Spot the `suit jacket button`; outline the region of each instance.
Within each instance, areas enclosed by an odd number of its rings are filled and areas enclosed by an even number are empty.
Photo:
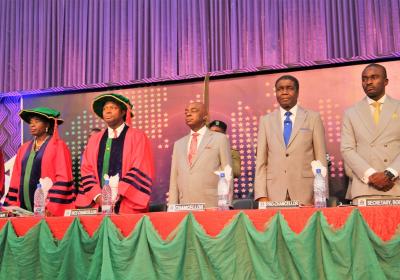
[[[286,157],[289,157],[289,154],[286,154]]]

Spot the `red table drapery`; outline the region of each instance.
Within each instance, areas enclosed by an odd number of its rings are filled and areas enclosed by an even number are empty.
[[[125,237],[129,235],[134,229],[137,223],[144,215],[148,216],[162,239],[166,240],[171,233],[176,229],[181,221],[188,213],[180,212],[174,213],[157,212],[153,213],[128,215],[114,215],[110,217],[112,221]],[[263,231],[268,227],[268,223],[274,215],[280,212],[283,216],[292,230],[296,233],[300,233],[305,227],[309,219],[318,209],[312,208],[303,208],[299,209],[279,209],[257,210],[247,210],[243,211],[249,218],[257,230]],[[395,234],[400,225],[400,207],[364,207],[358,209],[370,228],[384,241],[390,240]],[[203,228],[208,235],[215,236],[240,212],[236,210],[234,211],[215,211],[193,212],[194,217]],[[327,221],[334,229],[339,229],[345,224],[349,214],[356,208],[352,207],[340,207],[336,208],[326,208],[321,210]],[[41,220],[37,217],[25,217],[21,218],[0,219],[0,230],[10,220],[17,235],[22,237]],[[72,217],[46,217],[46,221],[55,238],[61,240],[74,218]],[[97,230],[104,216],[85,216],[79,217],[81,223],[90,236]]]

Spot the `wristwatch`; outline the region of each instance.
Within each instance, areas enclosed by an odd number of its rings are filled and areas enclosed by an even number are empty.
[[[384,174],[390,181],[394,181],[396,178],[394,174],[387,170],[386,171],[385,169]]]

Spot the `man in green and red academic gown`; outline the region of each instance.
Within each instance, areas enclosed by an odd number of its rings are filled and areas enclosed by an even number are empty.
[[[115,213],[138,213],[147,211],[151,194],[154,174],[154,164],[150,142],[146,135],[140,130],[131,127],[132,106],[128,98],[119,94],[109,93],[96,97],[93,103],[93,112],[106,122],[108,128],[91,136],[89,140],[83,155],[81,168],[82,182],[77,195],[76,206],[81,208],[88,207],[96,207],[101,206],[102,198],[101,192],[104,181],[104,175],[114,176],[119,175],[118,192],[117,201],[115,205]]]

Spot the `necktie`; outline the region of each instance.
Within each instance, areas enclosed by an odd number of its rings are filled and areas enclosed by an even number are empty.
[[[113,133],[114,137],[113,136],[114,140],[116,138],[118,138],[117,130],[115,129],[113,129]]]
[[[192,139],[190,144],[188,158],[190,166],[191,164],[192,166],[193,160],[197,151],[197,138],[199,135],[199,133],[193,133],[192,135]]]
[[[283,134],[285,145],[287,147],[291,134],[292,130],[292,122],[290,118],[290,116],[293,114],[289,111],[288,110],[285,114],[286,117],[284,121],[284,125]]]
[[[373,119],[375,124],[377,125],[379,124],[380,114],[380,105],[381,105],[380,103],[375,101],[372,105],[374,108]]]

